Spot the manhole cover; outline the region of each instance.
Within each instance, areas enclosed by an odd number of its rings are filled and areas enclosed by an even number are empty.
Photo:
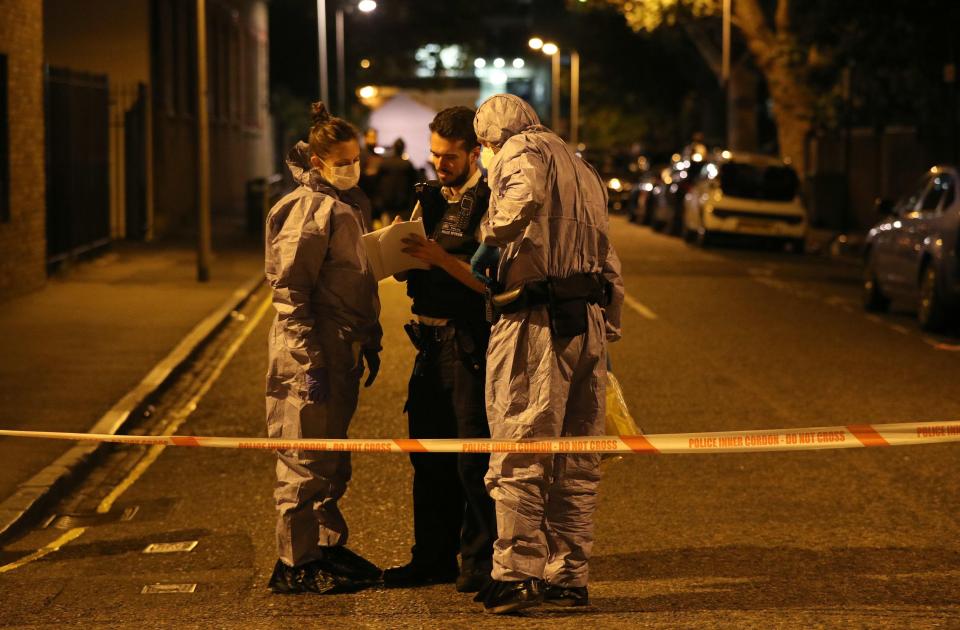
[[[161,584],[145,585],[140,594],[155,594],[178,593],[194,593],[198,585],[194,583],[192,584]]]
[[[143,551],[143,553],[165,553],[188,552],[193,550],[198,545],[198,541],[194,540],[195,541],[186,541],[163,543],[153,543],[147,546]]]

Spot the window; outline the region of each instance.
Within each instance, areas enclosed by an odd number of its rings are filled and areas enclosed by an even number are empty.
[[[934,177],[930,186],[926,193],[920,206],[918,211],[925,212],[935,212],[940,208],[941,200],[946,199],[945,207],[953,203],[953,180],[949,175],[942,174]]]
[[[786,202],[792,200],[796,196],[799,184],[796,174],[792,168],[785,166],[759,166],[747,163],[727,162],[720,166],[721,188],[725,194],[735,197],[754,199]]]
[[[6,55],[0,55],[0,223],[10,222],[10,180],[9,157],[8,114],[8,84],[7,61]]]

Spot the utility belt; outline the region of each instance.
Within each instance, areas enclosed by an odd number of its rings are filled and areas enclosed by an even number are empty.
[[[548,277],[544,280],[529,282],[510,291],[491,296],[490,302],[495,314],[508,314],[546,305],[550,319],[551,332],[555,338],[568,338],[584,334],[588,326],[587,304],[598,304],[605,307],[610,303],[611,285],[600,273],[579,273],[563,278]]]
[[[484,323],[473,325],[452,321],[442,326],[433,326],[418,322],[412,321],[404,325],[404,330],[419,353],[414,368],[415,373],[422,371],[424,362],[433,360],[443,344],[451,340],[454,342],[457,354],[461,360],[475,371],[481,371],[484,367],[490,328]]]

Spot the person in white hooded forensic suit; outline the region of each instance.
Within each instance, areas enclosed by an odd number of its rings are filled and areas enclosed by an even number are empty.
[[[623,289],[619,260],[609,240],[606,190],[599,175],[554,133],[541,125],[531,106],[517,96],[502,94],[490,97],[478,107],[473,126],[485,150],[491,196],[488,214],[481,227],[484,246],[473,258],[474,273],[483,277],[500,249],[496,275],[499,286],[499,319],[493,324],[487,357],[486,404],[492,438],[507,439],[603,435],[604,425],[607,342],[619,339]],[[491,586],[477,596],[487,612],[504,613],[542,604],[576,608],[589,604],[587,581],[600,474],[600,454],[493,453],[485,482],[496,506],[498,536],[494,548]]]
[[[379,368],[382,333],[377,285],[360,239],[366,229],[363,211],[369,212],[369,202],[359,187],[359,147],[356,130],[348,122],[330,115],[322,103],[314,103],[309,144],[301,142],[291,152],[287,162],[299,187],[279,201],[270,211],[266,223],[265,273],[272,291],[276,315],[269,336],[266,405],[269,438],[344,438],[358,402],[359,384],[366,362],[370,372],[366,384],[371,386]],[[328,593],[353,591],[379,582],[381,570],[345,547],[349,529],[336,503],[344,493],[351,474],[350,453],[284,450],[278,452],[275,495],[277,510],[276,538],[279,557],[268,585],[274,593]]]

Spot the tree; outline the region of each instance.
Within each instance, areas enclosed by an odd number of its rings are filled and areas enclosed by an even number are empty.
[[[813,124],[817,98],[810,79],[810,71],[819,64],[817,47],[801,47],[794,26],[791,0],[733,0],[732,23],[741,34],[756,66],[766,81],[772,102],[781,156],[790,159],[798,172],[804,173],[804,145],[806,137]],[[684,21],[718,16],[722,10],[722,0],[605,0],[624,15],[628,24],[636,31],[653,31],[665,25],[673,25]]]

